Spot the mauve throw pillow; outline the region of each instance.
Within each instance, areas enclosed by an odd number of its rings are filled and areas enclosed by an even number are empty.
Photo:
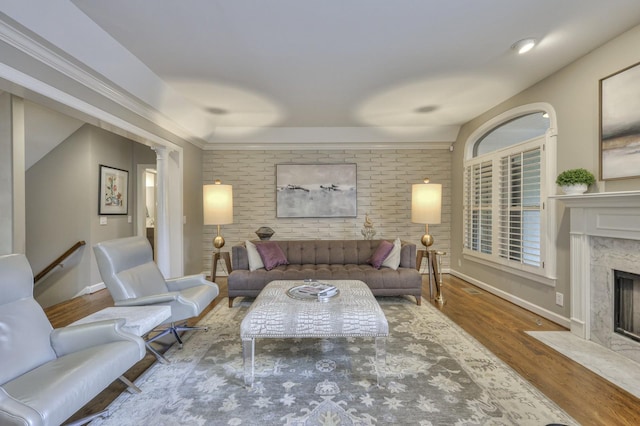
[[[280,265],[285,265],[289,264],[289,263],[284,253],[280,247],[276,242],[265,242],[256,244],[256,248],[262,259],[264,266],[267,271],[272,269]]]
[[[393,244],[385,240],[382,240],[377,248],[373,254],[368,260],[367,262],[373,266],[374,268],[379,269],[384,261],[391,252],[394,246]]]

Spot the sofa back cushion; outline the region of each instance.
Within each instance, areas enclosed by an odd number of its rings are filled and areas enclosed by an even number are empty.
[[[381,240],[284,240],[282,241],[275,241],[283,251],[288,262],[293,265],[312,264],[367,264],[367,260],[371,257],[380,244]],[[401,247],[400,260],[400,267],[415,268],[416,254],[416,246],[412,243],[403,242]],[[246,248],[242,245],[237,245],[232,248],[234,270],[248,270],[249,266]]]

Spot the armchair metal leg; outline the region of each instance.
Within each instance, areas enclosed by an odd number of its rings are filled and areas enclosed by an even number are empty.
[[[177,330],[175,327],[171,327],[171,331],[173,334],[179,345],[180,349],[182,349],[183,345],[183,344],[182,340],[181,340]]]
[[[166,358],[152,347],[149,343],[150,342],[145,342],[146,347],[148,351],[152,353],[161,363],[168,364],[170,363]]]
[[[208,327],[196,326],[177,326],[174,328],[178,331],[198,331],[196,330],[208,331]]]
[[[208,327],[194,326],[187,326],[186,323],[181,325],[176,325],[175,323],[171,323],[167,328],[161,331],[155,336],[151,338],[146,341],[148,348],[158,357],[157,351],[152,350],[148,344],[152,342],[171,333],[173,334],[181,349],[183,347],[183,343],[178,333],[180,332],[201,330],[208,331]]]
[[[126,385],[128,386],[128,390],[132,393],[141,393],[142,391],[131,381],[124,376],[120,376],[119,379],[121,381]]]

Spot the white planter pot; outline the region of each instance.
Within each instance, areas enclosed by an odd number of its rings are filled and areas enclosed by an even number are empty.
[[[587,191],[588,185],[584,184],[576,184],[574,185],[570,185],[562,186],[561,188],[563,192],[567,195],[578,195],[583,194]]]

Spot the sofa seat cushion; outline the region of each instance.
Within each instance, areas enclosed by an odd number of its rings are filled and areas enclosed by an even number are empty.
[[[140,349],[138,345],[128,341],[119,341],[96,346],[58,358],[32,370],[1,386],[10,397],[38,412],[43,419],[45,424],[61,424],[76,411],[78,407],[86,404],[112,382],[113,378],[121,375],[140,359]],[[92,380],[85,380],[90,376]]]
[[[375,291],[379,289],[388,289],[392,294],[394,289],[421,289],[421,277],[416,270],[405,268],[393,269],[384,267],[377,269],[368,264],[347,264],[343,265],[333,264],[304,264],[302,265],[285,265],[279,266],[269,271],[263,269],[254,271],[242,270],[233,271],[233,277],[230,277],[229,295],[232,297],[243,294],[255,296],[269,282],[277,280],[303,280],[309,278],[319,280],[357,280],[364,281],[375,294],[383,294]]]

